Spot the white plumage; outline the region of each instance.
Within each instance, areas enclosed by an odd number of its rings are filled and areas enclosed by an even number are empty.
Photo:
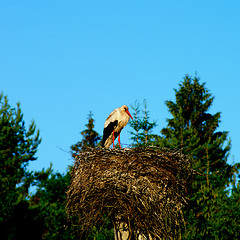
[[[105,124],[104,125],[103,137],[102,146],[105,147],[109,148],[113,142],[113,148],[114,146],[114,140],[118,137],[119,146],[121,147],[120,142],[120,133],[122,129],[126,126],[131,116],[132,120],[133,119],[130,113],[129,114],[128,107],[125,105],[123,105],[123,106],[112,111],[111,113],[106,120]]]

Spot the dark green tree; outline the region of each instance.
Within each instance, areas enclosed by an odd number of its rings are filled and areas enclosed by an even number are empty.
[[[157,137],[156,135],[152,134],[153,129],[157,126],[156,121],[150,122],[150,115],[148,110],[147,109],[147,103],[145,99],[144,98],[143,105],[144,109],[140,111],[140,106],[139,102],[135,101],[134,107],[132,104],[131,107],[134,112],[133,116],[134,120],[129,123],[132,129],[134,130],[129,133],[132,135],[131,139],[133,140],[133,146],[145,146],[154,144],[155,141]]]
[[[6,239],[16,239],[17,233],[19,233],[14,221],[21,215],[18,215],[22,208],[26,208],[25,202],[21,202],[27,193],[28,189],[23,181],[27,174],[27,167],[29,162],[37,159],[35,155],[37,151],[37,148],[41,141],[39,136],[39,132],[36,128],[34,120],[27,129],[23,118],[23,114],[20,107],[20,103],[17,103],[16,108],[11,107],[6,96],[4,96],[2,92],[0,95],[0,222],[1,238]]]
[[[94,130],[94,121],[92,112],[90,110],[90,112],[87,119],[88,119],[88,123],[84,126],[86,126],[86,129],[81,132],[82,138],[83,136],[82,140],[71,146],[71,148],[73,156],[79,152],[80,151],[84,150],[88,147],[96,147],[101,138],[100,139],[100,135]]]
[[[209,91],[205,86],[205,83],[201,84],[200,79],[196,76],[193,78],[187,75],[179,86],[178,90],[175,89],[175,102],[166,100],[166,104],[173,118],[167,120],[167,127],[162,129],[162,137],[159,138],[158,145],[161,146],[180,149],[185,154],[189,156],[192,161],[192,166],[199,174],[192,181],[188,183],[188,192],[190,200],[186,214],[188,224],[184,235],[184,239],[230,239],[223,237],[224,232],[219,232],[221,222],[217,223],[216,218],[220,217],[219,212],[224,211],[227,216],[228,212],[223,208],[223,203],[229,200],[226,187],[233,184],[235,175],[240,167],[236,164],[232,166],[227,163],[231,145],[228,136],[228,132],[224,131],[218,131],[221,116],[220,111],[212,115],[209,111],[214,99]],[[229,206],[224,205],[229,209]]]
[[[29,205],[30,205],[29,209],[34,209],[36,212],[35,219],[42,224],[42,239],[56,240],[60,239],[64,240],[79,239],[77,232],[75,229],[76,223],[73,218],[72,221],[69,220],[66,211],[65,207],[66,197],[66,193],[70,184],[71,178],[69,171],[66,174],[54,173],[50,165],[48,169],[33,173],[34,182],[31,184],[36,187],[35,193],[30,196]]]

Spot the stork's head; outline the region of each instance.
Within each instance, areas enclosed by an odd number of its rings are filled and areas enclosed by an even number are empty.
[[[132,119],[133,121],[133,119],[128,109],[128,106],[124,105],[121,107],[121,110],[125,111],[130,117]]]

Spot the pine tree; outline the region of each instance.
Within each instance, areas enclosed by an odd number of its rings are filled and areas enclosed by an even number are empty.
[[[37,159],[35,156],[37,148],[41,141],[39,134],[34,121],[31,123],[28,129],[26,129],[22,111],[18,102],[16,108],[11,107],[8,102],[8,98],[2,94],[0,96],[0,207],[0,226],[2,238],[10,239],[16,237],[15,227],[13,221],[19,203],[23,195],[25,195],[27,190],[23,180],[27,173],[27,166],[29,162]]]
[[[144,98],[143,105],[144,109],[141,111],[143,115],[140,115],[140,105],[136,100],[134,106],[131,105],[131,109],[132,108],[134,112],[133,117],[134,115],[134,120],[130,121],[130,125],[133,129],[134,130],[129,133],[133,136],[131,138],[133,141],[133,145],[136,146],[145,146],[153,144],[156,138],[156,136],[152,133],[153,129],[157,126],[156,121],[150,122],[150,115],[148,110],[147,109],[147,103],[145,99]]]
[[[191,200],[188,207],[188,211],[186,211],[188,226],[185,232],[185,239],[218,239],[220,233],[216,233],[216,223],[215,219],[218,215],[216,213],[220,212],[223,201],[227,200],[227,196],[226,187],[233,183],[234,176],[238,169],[237,165],[232,166],[227,163],[227,159],[230,151],[231,144],[228,138],[228,132],[224,131],[217,131],[220,121],[220,112],[211,115],[209,111],[214,99],[209,91],[205,88],[205,83],[201,84],[200,79],[196,76],[193,78],[187,75],[179,86],[179,90],[175,90],[176,101],[165,101],[173,118],[167,120],[167,127],[162,129],[162,136],[159,140],[158,145],[161,146],[181,149],[182,152],[191,158],[193,168],[199,173],[192,182],[188,184],[188,192]]]
[[[83,137],[83,139],[77,143],[71,146],[71,148],[73,156],[79,152],[87,148],[88,147],[96,147],[101,138],[100,139],[100,135],[94,130],[94,121],[92,112],[90,110],[90,112],[87,119],[88,119],[88,123],[84,126],[86,126],[86,129],[81,132],[81,134]]]

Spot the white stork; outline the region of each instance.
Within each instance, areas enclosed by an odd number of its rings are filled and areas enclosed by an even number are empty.
[[[103,137],[102,146],[105,147],[109,148],[112,143],[114,148],[114,140],[118,137],[119,146],[121,149],[120,140],[120,133],[122,129],[126,126],[130,118],[133,119],[130,113],[129,112],[128,107],[125,105],[122,106],[113,110],[106,120],[105,125],[104,123]]]

